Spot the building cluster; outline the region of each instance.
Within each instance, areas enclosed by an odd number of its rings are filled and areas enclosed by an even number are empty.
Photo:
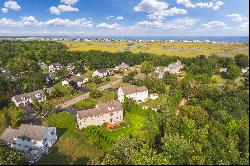
[[[176,62],[171,64],[167,67],[157,67],[155,71],[152,74],[152,76],[154,76],[161,79],[163,78],[166,72],[168,72],[172,74],[180,74],[182,69],[183,69],[184,65],[179,61]]]

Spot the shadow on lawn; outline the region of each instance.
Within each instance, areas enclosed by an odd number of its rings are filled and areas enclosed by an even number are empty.
[[[35,165],[68,165],[70,162],[70,158],[66,155],[62,153],[58,150],[58,147],[54,146],[49,153],[49,154],[43,156]]]
[[[57,141],[67,130],[66,128],[62,128],[56,127],[57,139],[58,137]]]
[[[73,165],[88,165],[88,162],[91,160],[87,157],[79,157],[81,158],[77,158],[73,163]]]

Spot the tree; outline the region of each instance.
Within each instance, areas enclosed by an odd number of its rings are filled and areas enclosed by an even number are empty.
[[[98,98],[102,96],[103,95],[101,91],[95,89],[90,92],[90,97],[94,98]]]
[[[249,57],[247,55],[241,54],[239,54],[234,57],[236,63],[239,68],[245,68],[249,66]]]
[[[170,72],[166,72],[163,78],[164,83],[167,84],[174,86],[177,84],[177,75],[169,73]]]
[[[222,76],[228,79],[231,79],[232,80],[240,76],[240,70],[237,66],[233,65],[229,66],[227,70],[229,70],[224,74]]]
[[[0,165],[26,165],[27,163],[27,161],[24,155],[24,154],[19,151],[15,150],[11,148],[5,143],[1,140],[0,141]]]
[[[141,72],[147,74],[148,74],[154,71],[155,69],[155,68],[152,62],[146,61],[148,62],[143,62],[141,66]]]

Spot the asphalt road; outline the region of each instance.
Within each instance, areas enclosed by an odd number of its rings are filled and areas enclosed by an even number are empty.
[[[67,108],[83,100],[88,98],[90,94],[90,92],[87,92],[77,97],[67,101],[63,103],[56,106],[55,109],[62,109]],[[108,84],[102,86],[97,89],[101,91],[111,88],[114,85],[119,83],[122,82],[122,78],[120,76],[118,79]]]

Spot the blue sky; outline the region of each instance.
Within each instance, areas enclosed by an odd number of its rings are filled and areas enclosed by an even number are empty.
[[[64,35],[101,36],[248,36],[249,32],[249,0],[1,0],[0,5],[0,36],[19,35]]]

